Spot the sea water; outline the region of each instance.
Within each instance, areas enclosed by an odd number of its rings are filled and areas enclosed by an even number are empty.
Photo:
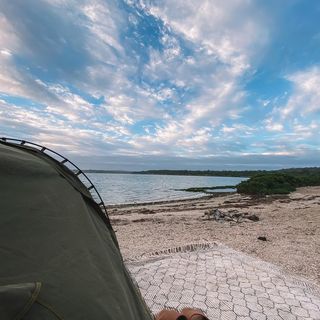
[[[205,195],[205,193],[180,191],[177,189],[184,189],[196,187],[232,186],[234,186],[247,178],[231,177],[185,176],[163,175],[135,174],[121,174],[99,173],[86,173],[96,187],[106,205],[115,204],[136,203],[160,201],[172,200],[199,197]],[[210,190],[210,192],[228,192],[235,191],[235,189],[220,189],[216,190]]]

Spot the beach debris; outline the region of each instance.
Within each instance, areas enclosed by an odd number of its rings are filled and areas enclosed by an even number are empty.
[[[160,224],[164,222],[164,220],[160,218],[135,218],[137,219],[133,219],[132,218],[131,223],[141,223],[148,222],[156,224]]]
[[[206,215],[208,220],[220,220],[224,218],[225,216],[224,212],[223,214],[219,209],[214,209],[212,210],[206,211],[205,214]]]
[[[133,218],[132,223],[141,222],[145,222],[148,220],[144,218],[140,218],[142,219],[134,219]]]
[[[111,220],[112,225],[126,225],[130,223],[130,221],[126,219],[113,218],[113,217],[109,220]]]
[[[239,212],[236,210],[231,210],[227,212],[223,212],[220,210],[216,208],[212,209],[204,212],[204,216],[201,218],[204,220],[212,220],[222,222],[226,221],[231,222],[241,223],[242,222],[248,222],[253,221],[251,222],[256,222],[260,220],[258,216],[254,214],[250,214],[246,212]]]
[[[250,220],[255,222],[260,220],[258,216],[254,214],[251,215],[246,216],[246,218]]]
[[[267,241],[267,238],[264,236],[260,236],[256,239],[263,241]]]
[[[155,211],[147,208],[142,208],[139,213],[142,214],[155,214]]]

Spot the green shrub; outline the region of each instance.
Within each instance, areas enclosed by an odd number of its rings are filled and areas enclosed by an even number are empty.
[[[262,174],[256,175],[252,177],[248,180],[244,181],[237,185],[237,193],[256,195],[281,194],[287,194],[297,189],[295,188],[301,185],[301,179],[297,177],[291,175],[279,173],[275,174]]]

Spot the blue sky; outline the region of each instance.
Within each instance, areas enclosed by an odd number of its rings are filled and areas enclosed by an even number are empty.
[[[143,169],[262,169],[320,165],[320,1],[286,0],[281,1],[239,0],[222,1],[218,0],[136,0],[40,0],[18,1],[0,0],[0,135],[29,140],[48,146],[64,154],[85,168],[136,170]]]

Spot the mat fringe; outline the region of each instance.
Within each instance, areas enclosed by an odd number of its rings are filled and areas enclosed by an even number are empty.
[[[130,262],[141,261],[141,259],[155,258],[161,256],[166,256],[177,253],[185,253],[197,251],[202,251],[209,250],[215,247],[217,247],[218,244],[214,242],[193,242],[195,243],[190,243],[185,245],[174,247],[169,248],[144,254],[137,256],[131,258],[125,259],[125,262]]]

